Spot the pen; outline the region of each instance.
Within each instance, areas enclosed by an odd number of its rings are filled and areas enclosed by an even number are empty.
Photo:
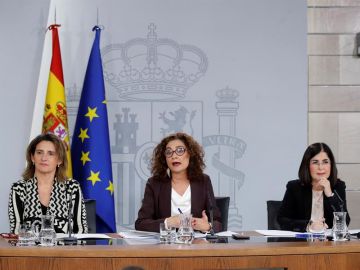
[[[301,234],[297,234],[296,233],[295,238],[317,238],[322,239],[320,238],[325,238],[325,233],[299,233]]]
[[[311,234],[307,233],[301,233],[299,234],[295,234],[295,238],[308,238],[312,235]]]
[[[183,214],[180,208],[178,208],[179,213],[182,214]]]

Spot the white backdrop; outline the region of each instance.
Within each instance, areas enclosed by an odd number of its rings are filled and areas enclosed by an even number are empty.
[[[204,145],[206,151],[207,173],[211,176],[216,195],[231,196],[231,204],[229,224],[231,229],[253,229],[266,227],[266,199],[282,199],[287,180],[296,178],[299,163],[307,142],[307,121],[306,2],[281,0],[268,1],[204,0],[169,1],[151,0],[122,1],[63,0],[51,2],[49,23],[53,23],[54,6],[56,6],[56,19],[62,26],[59,30],[71,133],[76,115],[76,109],[93,38],[92,28],[97,21],[104,26],[101,42],[107,93],[117,216],[117,225],[132,226],[143,194],[144,183],[149,175],[147,157],[152,148],[164,135],[177,130],[183,130],[191,134]],[[47,1],[38,1],[29,8],[25,1],[16,0],[9,3],[0,2],[0,21],[9,27],[5,29],[6,39],[0,46],[1,59],[6,58],[0,64],[0,77],[5,95],[1,100],[2,133],[0,158],[3,170],[4,186],[1,192],[0,220],[7,220],[7,200],[10,184],[19,178],[24,165],[24,153],[30,132],[30,125],[38,78],[47,81],[48,69],[40,71],[40,67],[48,9]],[[130,56],[127,68],[141,71],[149,64],[160,72],[181,72],[177,84],[164,77],[150,80],[120,76],[126,72],[124,55]],[[126,131],[135,133],[134,140],[117,141],[116,136]],[[4,221],[0,226],[0,230],[7,231],[8,225]],[[158,48],[151,54],[149,48]]]

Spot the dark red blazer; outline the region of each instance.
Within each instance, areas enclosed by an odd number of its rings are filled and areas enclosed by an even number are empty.
[[[145,189],[142,205],[138,213],[138,217],[135,223],[135,229],[137,230],[159,232],[159,224],[164,222],[165,218],[171,217],[171,180],[169,177],[163,178],[158,178],[152,177],[148,179]],[[208,175],[203,174],[203,178],[191,181],[190,180],[191,192],[191,212],[194,217],[201,218],[203,210],[210,210],[210,199],[214,212],[214,222],[213,227],[215,232],[221,231],[221,215],[219,210],[216,206],[216,204],[211,181]],[[210,217],[207,211],[208,218],[210,222]]]

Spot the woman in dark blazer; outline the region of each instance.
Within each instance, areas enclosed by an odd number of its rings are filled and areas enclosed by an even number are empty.
[[[332,228],[333,222],[333,212],[338,211],[347,211],[346,198],[346,186],[344,182],[337,178],[337,170],[335,160],[331,150],[325,143],[314,143],[307,148],[304,154],[299,170],[299,180],[288,181],[286,190],[278,216],[278,221],[282,229],[294,231],[319,230],[324,224],[324,228]],[[347,213],[347,225],[350,221],[350,217]]]
[[[193,214],[192,224],[193,230],[205,231],[209,231],[212,225],[215,232],[221,231],[220,212],[216,206],[213,190],[210,178],[202,172],[205,166],[203,159],[204,152],[201,146],[190,136],[184,133],[176,133],[164,138],[154,149],[152,160],[152,172],[153,176],[147,182],[141,208],[138,213],[138,217],[135,223],[135,228],[138,230],[159,232],[159,223],[164,223],[169,227],[174,227],[178,228],[180,225],[180,220],[179,216],[180,212]],[[212,207],[214,211],[214,224],[210,224],[206,211]]]

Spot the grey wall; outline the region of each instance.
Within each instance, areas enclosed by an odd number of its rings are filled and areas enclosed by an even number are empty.
[[[306,5],[305,1],[267,0],[251,1],[154,1],[76,1],[52,1],[51,15],[56,4],[57,20],[61,25],[60,36],[65,82],[67,92],[71,134],[90,48],[93,40],[92,26],[96,23],[96,8],[99,7],[100,23],[106,26],[101,39],[108,104],[117,215],[117,225],[122,226],[132,226],[142,197],[144,185],[149,174],[145,157],[162,136],[177,130],[183,130],[190,133],[205,146],[208,173],[211,177],[216,195],[231,196],[230,229],[253,229],[266,227],[266,199],[282,199],[286,181],[296,178],[298,165],[306,145],[307,122],[306,33]],[[33,36],[28,27],[18,28],[19,35],[7,40],[2,51],[10,60],[0,62],[0,77],[7,87],[7,98],[1,100],[3,113],[2,149],[6,149],[1,156],[5,182],[4,187],[1,191],[1,220],[7,220],[6,212],[7,198],[10,184],[20,176],[24,163],[23,153],[29,137],[32,108],[40,66],[44,33],[39,30],[46,25],[47,7],[28,8],[25,3],[15,1],[18,5],[1,4],[0,19],[5,12],[10,17],[5,23],[10,25],[17,13],[23,13],[15,22],[24,20],[24,25],[29,26],[28,17],[37,18]],[[149,47],[148,33],[152,22],[156,27],[152,33],[156,38],[165,40],[182,48],[183,57],[180,66],[186,76],[197,73],[199,79],[192,83],[182,84],[182,95],[175,95],[173,91],[165,93],[161,87],[168,82],[163,78],[150,95],[145,89],[150,85],[142,84],[142,90],[125,93],[126,82],[116,83],[112,78],[122,73],[124,66],[123,59],[118,48],[123,48],[129,41],[137,43],[140,38]],[[128,143],[115,141],[116,132],[130,131],[133,126],[123,122],[126,107],[133,114],[136,131],[136,142]],[[158,67],[164,72],[167,58],[175,56],[170,46],[158,51]],[[132,68],[140,70],[146,66],[145,57],[131,63]],[[141,56],[145,52],[137,45],[126,51],[133,56]],[[119,114],[122,118],[119,130],[113,129],[118,120]],[[30,36],[25,42],[18,42],[24,34]],[[8,228],[5,221],[0,226],[4,232]],[[132,81],[129,86],[136,86],[138,82]],[[207,65],[199,69],[201,61]],[[46,80],[48,73],[44,75],[40,79]]]
[[[19,179],[25,164],[25,149],[28,143],[34,102],[42,52],[44,35],[48,17],[49,1],[45,0],[30,1],[22,0],[14,0],[10,1],[0,0],[0,23],[2,26],[2,34],[0,45],[0,85],[1,89],[0,112],[1,125],[0,146],[1,151],[0,158],[0,167],[2,174],[2,187],[0,191],[0,231],[8,231],[7,203],[11,183]]]

